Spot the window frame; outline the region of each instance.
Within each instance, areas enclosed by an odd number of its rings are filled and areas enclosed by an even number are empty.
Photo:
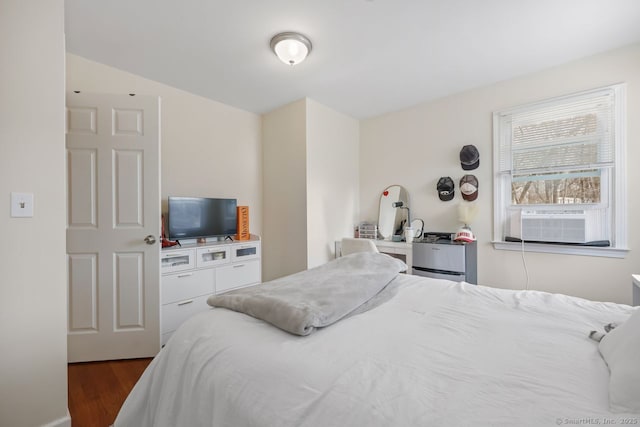
[[[626,86],[625,82],[612,85],[520,105],[516,107],[499,110],[493,113],[493,173],[494,205],[493,244],[495,249],[592,256],[623,258],[628,253],[627,242],[626,145],[627,135]],[[501,161],[501,139],[504,135],[502,117],[545,107],[552,107],[569,100],[590,95],[595,96],[604,91],[612,91],[614,98],[613,108],[614,126],[614,166],[608,178],[613,181],[607,186],[612,190],[609,196],[610,204],[608,208],[611,216],[611,247],[582,246],[558,243],[507,242],[504,235],[505,223],[512,209],[511,200],[511,175],[502,173],[500,169]],[[533,209],[536,205],[531,205],[528,209]]]

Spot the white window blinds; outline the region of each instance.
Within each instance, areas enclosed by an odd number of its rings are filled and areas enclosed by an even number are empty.
[[[604,89],[593,93],[582,94],[548,103],[535,104],[524,109],[502,114],[500,118],[503,132],[500,143],[500,156],[499,172],[513,175],[579,171],[612,167],[615,159],[615,127],[614,118],[615,92],[611,89]]]

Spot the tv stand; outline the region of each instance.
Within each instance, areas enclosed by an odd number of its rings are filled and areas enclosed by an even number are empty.
[[[164,346],[177,327],[189,317],[199,312],[210,309],[206,301],[210,295],[259,284],[261,280],[261,242],[259,236],[251,235],[250,240],[236,241],[221,240],[198,243],[194,240],[183,243],[181,248],[172,247],[161,249],[161,281],[160,292],[161,342]]]
[[[210,244],[218,242],[222,242],[226,240],[234,240],[229,236],[224,236],[226,237],[219,236],[221,237],[213,237],[199,238],[195,239],[195,243],[198,245]]]

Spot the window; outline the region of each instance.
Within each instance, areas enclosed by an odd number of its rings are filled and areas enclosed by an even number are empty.
[[[626,252],[626,235],[625,156],[625,85],[621,84],[526,105],[494,113],[494,243],[497,249],[521,249],[521,245],[507,242],[535,242],[526,249],[535,251],[623,257]]]

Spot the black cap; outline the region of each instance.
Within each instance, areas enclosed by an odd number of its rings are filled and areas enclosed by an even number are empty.
[[[464,145],[460,152],[460,160],[462,169],[467,170],[472,170],[476,169],[479,165],[479,153],[477,149],[474,145]]]
[[[449,201],[453,199],[455,194],[454,187],[455,185],[453,180],[449,177],[441,177],[437,184],[437,189],[440,200],[445,201]]]

